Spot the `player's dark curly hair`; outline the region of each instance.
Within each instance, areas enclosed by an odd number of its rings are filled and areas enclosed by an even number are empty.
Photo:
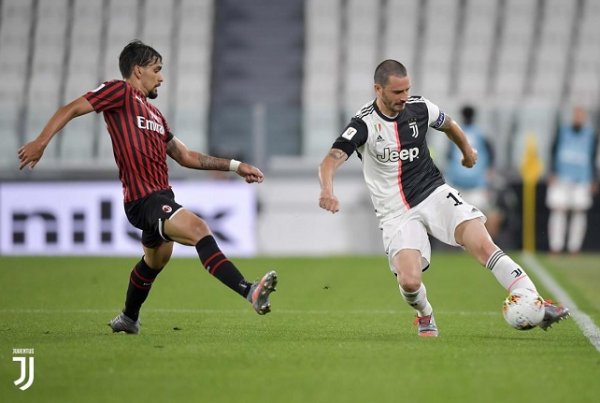
[[[403,64],[395,60],[389,59],[385,60],[378,65],[375,71],[374,78],[374,83],[384,86],[387,82],[390,76],[394,76],[403,77],[407,76],[407,70]]]
[[[162,62],[162,57],[155,49],[139,40],[133,40],[124,47],[119,57],[119,66],[122,76],[126,79],[130,77],[133,71],[134,66],[139,66],[144,67],[157,62]]]

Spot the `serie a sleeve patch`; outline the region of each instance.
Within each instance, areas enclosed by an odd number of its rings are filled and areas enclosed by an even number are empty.
[[[352,140],[352,139],[357,132],[357,129],[356,129],[352,127],[348,127],[341,136],[342,137],[348,140]]]

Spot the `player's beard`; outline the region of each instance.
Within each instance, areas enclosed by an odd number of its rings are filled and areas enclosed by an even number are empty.
[[[395,115],[396,114],[401,112],[404,108],[404,103],[400,101],[401,102],[394,102],[394,98],[393,100],[392,97],[387,97],[384,91],[380,96],[380,100],[384,107],[390,112]]]
[[[157,89],[155,87],[153,90],[149,92],[148,97],[150,99],[156,99],[158,95]]]
[[[387,100],[383,100],[385,105],[388,110],[393,112],[395,114],[402,112],[404,108],[404,103],[402,102],[395,103],[392,101]]]
[[[404,102],[400,102],[396,103],[391,103],[390,106],[391,107],[390,109],[398,113],[402,111],[403,111],[405,104]]]

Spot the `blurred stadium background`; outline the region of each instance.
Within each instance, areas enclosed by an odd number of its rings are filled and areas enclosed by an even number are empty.
[[[168,119],[175,134],[190,147],[216,155],[247,160],[264,169],[268,179],[248,192],[242,183],[170,166],[177,198],[200,211],[218,231],[220,240],[231,254],[254,255],[381,253],[381,241],[356,157],[340,170],[336,189],[343,211],[334,217],[318,209],[317,165],[349,118],[365,102],[372,98],[372,72],[381,59],[394,58],[406,64],[413,79],[412,93],[426,96],[454,117],[466,102],[477,106],[479,122],[495,148],[505,220],[499,242],[506,248],[521,248],[522,231],[520,170],[527,136],[533,135],[546,173],[551,141],[559,119],[568,117],[574,104],[585,105],[598,129],[600,90],[600,1],[593,0],[172,0],[0,0],[0,137],[1,254],[140,254],[135,232],[124,222],[110,141],[100,115],[75,119],[50,145],[36,171],[18,172],[16,149],[36,136],[55,109],[108,79],[119,78],[117,58],[125,43],[137,37],[155,47],[163,55],[165,80],[156,103]],[[538,249],[547,249],[545,186],[542,177],[537,187],[536,235]],[[600,250],[600,207],[597,195],[590,217],[584,250]],[[439,165],[443,167],[447,139],[431,134],[430,145]],[[242,249],[235,235],[242,224],[254,240]],[[206,199],[225,200],[219,192],[232,191],[234,203],[203,205]]]

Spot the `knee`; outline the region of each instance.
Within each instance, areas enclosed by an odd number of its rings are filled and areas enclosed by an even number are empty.
[[[195,218],[191,222],[189,228],[190,232],[190,236],[193,242],[191,243],[195,244],[203,238],[208,235],[210,235],[210,230],[208,226],[204,220],[199,217],[195,216]]]
[[[181,228],[179,236],[180,237],[172,238],[176,241],[181,242],[187,245],[196,245],[201,239],[210,234],[210,230],[208,226],[204,220],[194,214],[188,215],[188,220]]]
[[[421,286],[421,277],[417,275],[410,273],[398,274],[398,282],[403,291],[410,292],[414,292],[418,291]]]
[[[402,250],[393,257],[393,265],[397,275],[397,280],[403,291],[410,292],[414,292],[419,289],[421,285],[422,270],[421,263],[422,259],[420,251],[415,250]]]
[[[172,240],[179,243],[192,246],[205,236],[210,235],[210,229],[204,220],[192,212],[184,209],[180,213],[166,221],[165,220],[164,228],[166,235]]]

